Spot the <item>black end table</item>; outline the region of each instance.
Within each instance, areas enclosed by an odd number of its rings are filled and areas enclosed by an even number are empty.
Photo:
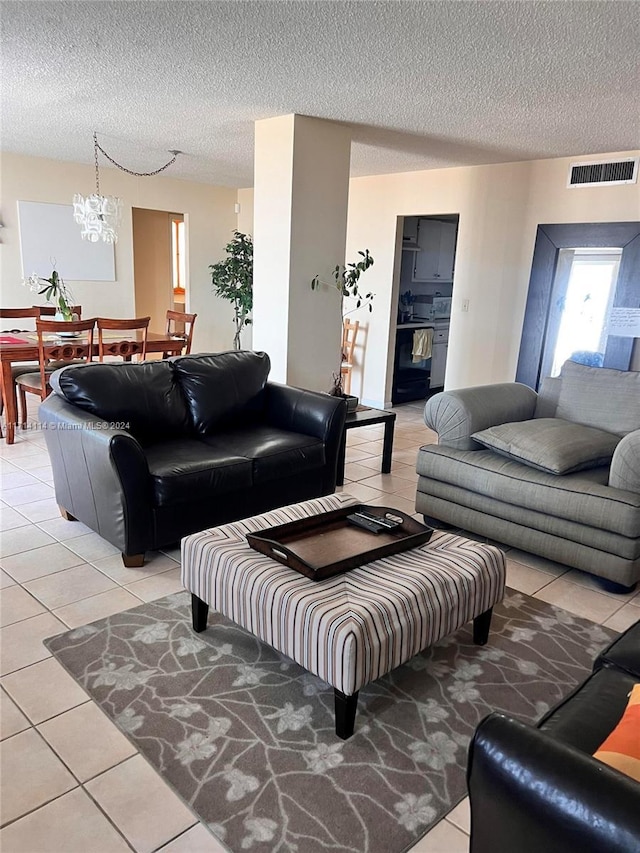
[[[370,409],[351,412],[347,414],[344,431],[338,456],[337,479],[337,485],[344,485],[345,456],[346,452],[346,435],[348,430],[360,427],[383,423],[385,427],[384,434],[381,473],[390,473],[391,469],[393,437],[396,413],[384,410]]]

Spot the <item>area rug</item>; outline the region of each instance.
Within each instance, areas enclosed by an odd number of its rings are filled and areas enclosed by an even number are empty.
[[[216,613],[210,612],[208,629],[200,635],[191,631],[189,593],[176,594],[47,640],[48,648],[231,852],[332,851],[336,853],[401,853],[409,848],[465,796],[466,749],[477,723],[494,709],[533,722],[585,677],[596,655],[616,634],[522,593],[510,592],[495,610],[489,644],[484,647],[473,646],[470,624],[360,692],[355,735],[343,742],[334,733],[333,689]]]

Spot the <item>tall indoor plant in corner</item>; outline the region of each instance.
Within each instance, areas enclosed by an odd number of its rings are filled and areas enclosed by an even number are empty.
[[[227,244],[225,248],[227,255],[226,259],[210,266],[213,289],[216,295],[231,302],[234,310],[235,333],[233,340],[233,350],[241,350],[241,333],[243,328],[252,323],[249,315],[252,309],[253,265],[253,242],[251,236],[236,230],[232,241]]]
[[[329,283],[325,282],[317,274],[311,281],[311,290],[316,290],[323,284],[336,289],[340,296],[341,321],[343,325],[347,316],[362,307],[366,307],[371,313],[374,294],[370,292],[364,294],[359,291],[360,276],[374,264],[374,260],[367,248],[365,250],[358,252],[362,259],[358,261],[349,263],[345,266],[341,265],[336,265],[332,273],[334,281]],[[333,384],[329,392],[333,396],[345,396],[341,368],[345,355],[340,351],[340,360],[337,366],[337,371],[332,374]],[[344,301],[349,298],[357,300],[355,306],[347,310]]]

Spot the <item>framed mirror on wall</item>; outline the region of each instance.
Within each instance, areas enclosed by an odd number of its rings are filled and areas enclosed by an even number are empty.
[[[521,341],[516,380],[537,389],[544,376],[557,375],[563,362],[570,357],[593,366],[609,367],[626,370],[630,368],[636,338],[609,334],[608,327],[612,311],[619,308],[640,309],[640,222],[616,223],[552,224],[538,226]]]

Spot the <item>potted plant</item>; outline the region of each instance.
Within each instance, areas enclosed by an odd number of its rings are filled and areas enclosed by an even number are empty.
[[[210,266],[213,288],[216,295],[231,302],[234,310],[235,333],[233,340],[233,350],[241,350],[241,333],[243,328],[251,323],[250,314],[252,307],[253,265],[253,242],[251,236],[235,230],[233,240],[226,245],[227,259]]]
[[[55,319],[69,322],[78,318],[73,313],[72,309],[74,298],[70,290],[55,268],[48,279],[34,273],[22,282],[31,290],[45,296],[46,301],[56,307]]]
[[[416,300],[416,296],[412,293],[410,289],[401,294],[399,299],[400,305],[400,312],[399,322],[401,323],[409,321],[413,318],[414,304]]]
[[[360,292],[359,285],[361,275],[374,264],[374,260],[367,248],[365,250],[358,252],[362,259],[358,261],[349,263],[345,266],[336,264],[332,274],[334,281],[331,283],[323,282],[317,274],[311,281],[311,290],[317,290],[321,284],[336,289],[340,296],[340,306],[342,325],[348,315],[365,306],[371,313],[374,294],[370,292],[364,294]],[[344,354],[340,351],[340,360],[338,364],[337,371],[332,374],[333,382],[329,392],[332,396],[341,396],[346,397],[351,395],[345,395],[341,370]],[[355,306],[347,310],[344,301],[348,298],[357,300]],[[357,398],[354,397],[355,402],[357,406]]]

